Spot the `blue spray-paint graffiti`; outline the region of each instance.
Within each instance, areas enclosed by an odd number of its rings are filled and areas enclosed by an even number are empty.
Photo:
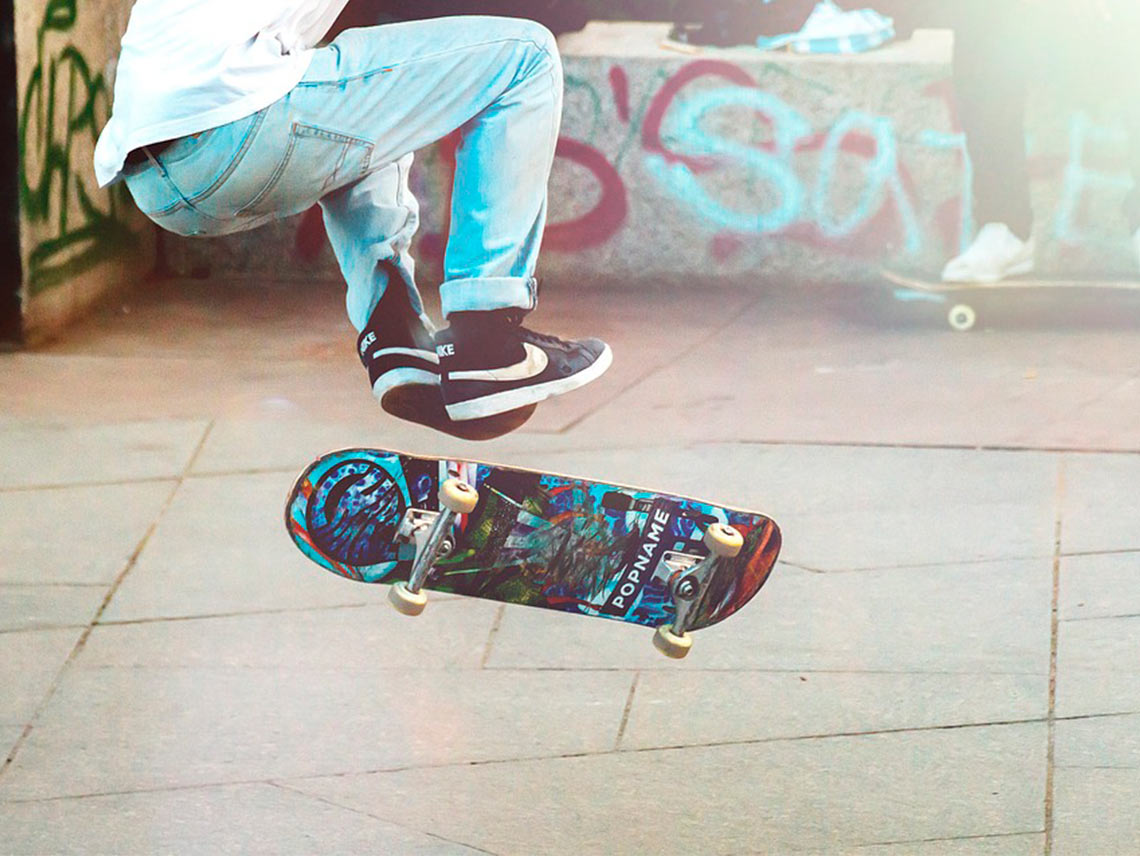
[[[646,168],[675,196],[686,201],[693,213],[719,227],[741,232],[775,232],[790,225],[801,217],[805,192],[792,164],[796,143],[811,133],[811,126],[799,113],[772,94],[761,90],[730,87],[708,92],[700,98],[689,99],[677,109],[662,138],[672,149],[688,155],[730,158],[742,164],[771,189],[763,201],[771,207],[761,211],[749,212],[735,211],[722,204],[706,191],[691,167],[677,159],[671,165],[662,154],[646,155]],[[742,144],[705,130],[705,120],[711,114],[728,106],[748,107],[771,118],[773,125],[774,150],[770,152]]]
[[[1128,173],[1095,168],[1088,165],[1088,150],[1091,145],[1107,145],[1122,148],[1127,142],[1127,134],[1123,128],[1097,125],[1082,111],[1072,117],[1069,128],[1069,159],[1064,171],[1064,181],[1061,199],[1052,226],[1053,235],[1057,240],[1074,245],[1102,245],[1105,240],[1101,233],[1080,226],[1078,215],[1086,196],[1090,193],[1107,191],[1113,195],[1123,196],[1132,188],[1133,180]]]
[[[848,107],[821,123],[818,114],[820,84],[808,81],[802,102],[789,97],[787,73],[779,71],[779,93],[756,83],[752,73],[723,61],[699,60],[672,73],[646,80],[641,109],[631,110],[629,82],[620,67],[610,68],[610,84],[618,83],[619,119],[628,130],[614,153],[595,152],[619,170],[605,180],[629,181],[625,157],[634,136],[642,136],[641,164],[655,186],[676,203],[680,215],[715,241],[724,235],[752,236],[781,236],[873,257],[913,257],[935,262],[967,247],[975,234],[973,176],[963,134],[949,126],[954,111],[937,107],[949,91],[944,83],[916,84],[915,91],[929,99],[928,121],[944,116],[943,127],[913,127],[914,103],[905,119]],[[1096,126],[1080,113],[1071,116],[1068,153],[1038,160],[1034,180],[1063,185],[1058,208],[1039,217],[1049,242],[1091,248],[1099,242],[1120,244],[1108,224],[1087,221],[1090,196],[1121,195],[1131,183],[1128,176],[1104,167],[1104,147],[1119,147],[1121,132]],[[588,115],[584,140],[592,145],[610,123],[601,116],[607,98],[585,78],[573,81]],[[694,81],[718,77],[721,85],[701,86]],[[558,243],[560,250],[574,250],[572,239]],[[613,219],[613,234],[622,227],[621,218]],[[762,253],[774,245],[752,244]],[[910,170],[916,167],[924,180],[916,180]]]

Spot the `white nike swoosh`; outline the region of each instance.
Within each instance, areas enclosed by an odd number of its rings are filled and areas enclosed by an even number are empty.
[[[526,357],[518,363],[497,369],[450,372],[448,377],[453,381],[475,381],[504,382],[526,380],[542,374],[548,366],[549,359],[545,351],[530,343],[523,343],[526,353]]]

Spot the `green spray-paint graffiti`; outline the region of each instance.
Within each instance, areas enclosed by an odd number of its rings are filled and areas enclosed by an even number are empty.
[[[78,17],[76,0],[49,0],[37,34],[36,61],[22,99],[18,140],[20,159],[20,194],[23,216],[32,227],[33,241],[27,260],[28,289],[33,295],[83,272],[118,253],[130,251],[137,246],[137,237],[122,217],[127,205],[121,188],[104,191],[96,189],[88,160],[91,149],[86,145],[76,148],[76,142],[87,140],[93,145],[110,112],[109,90],[103,74],[94,74],[79,48],[69,41],[57,48],[52,44],[73,31]]]

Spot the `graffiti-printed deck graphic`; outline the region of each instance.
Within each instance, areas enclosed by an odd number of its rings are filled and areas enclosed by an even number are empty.
[[[744,548],[736,558],[719,560],[689,626],[693,630],[717,623],[743,607],[765,583],[776,560],[782,538],[775,522],[760,514],[717,506],[698,500],[576,478],[481,463],[418,457],[376,449],[349,449],[324,455],[303,473],[288,496],[285,523],[295,543],[314,563],[352,580],[388,584],[409,580],[415,546],[397,543],[396,532],[409,508],[438,511],[440,482],[454,476],[479,490],[478,506],[456,522],[452,550],[436,564],[427,589],[657,626],[674,619],[674,607],[669,592],[670,558],[678,554],[703,557],[710,552],[701,539],[710,524],[729,523],[744,536]]]

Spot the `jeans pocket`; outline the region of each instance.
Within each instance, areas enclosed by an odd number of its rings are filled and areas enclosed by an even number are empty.
[[[233,210],[233,216],[243,218],[268,216],[287,217],[307,209],[328,193],[365,175],[369,169],[373,148],[370,141],[300,122],[293,122],[285,151],[279,155],[270,169],[255,146],[247,155],[241,168],[227,181],[244,186],[244,192],[227,193],[225,186],[218,191],[235,201],[240,198],[247,200]],[[256,186],[256,192],[248,194]]]

